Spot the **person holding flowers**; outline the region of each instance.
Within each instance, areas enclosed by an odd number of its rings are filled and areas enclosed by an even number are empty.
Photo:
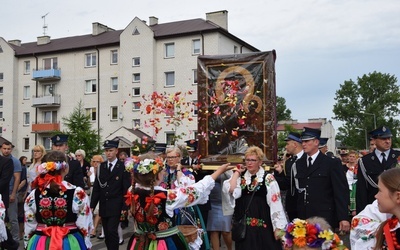
[[[345,246],[344,246],[338,235],[332,231],[330,226],[326,220],[321,217],[313,217],[306,220],[299,219],[297,218],[295,219],[287,225],[283,239],[284,247],[286,249],[293,249],[297,250],[304,249],[317,249],[326,250],[331,249],[342,250],[349,249]]]
[[[45,161],[36,167],[38,175],[31,185],[33,189],[25,200],[24,208],[25,212],[25,230],[24,241],[26,249],[44,250],[51,249],[90,249],[92,245],[89,237],[89,233],[92,229],[92,215],[89,204],[89,199],[85,192],[81,187],[77,187],[62,179],[68,172],[68,167],[66,155],[59,151],[51,151],[46,154]]]
[[[239,241],[235,240],[235,249],[283,249],[279,238],[287,223],[286,215],[282,204],[279,186],[273,175],[266,172],[262,166],[264,157],[263,150],[256,146],[250,146],[245,153],[245,166],[240,164],[230,179],[224,181],[222,191],[229,201],[229,204],[234,210],[233,218],[241,218],[246,213],[246,234],[244,239]]]
[[[188,242],[178,228],[173,217],[175,209],[201,204],[206,202],[218,176],[231,168],[228,163],[221,166],[211,175],[208,175],[198,182],[190,185],[177,187],[174,189],[166,189],[160,186],[166,171],[163,162],[162,158],[148,159],[141,159],[138,157],[132,157],[125,162],[125,169],[132,174],[133,178],[132,185],[125,196],[126,200],[126,204],[130,206],[131,213],[135,219],[134,232],[128,243],[128,250],[139,249],[199,249],[202,243],[201,236],[201,229],[196,229],[193,242]]]

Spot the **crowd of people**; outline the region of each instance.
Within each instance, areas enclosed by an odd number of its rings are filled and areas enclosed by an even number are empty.
[[[261,148],[254,146],[247,147],[242,164],[223,164],[214,171],[203,170],[198,154],[196,141],[187,141],[188,148],[170,147],[137,156],[130,155],[118,149],[118,141],[108,140],[103,143],[104,154],[90,156],[90,163],[84,150],[78,148],[72,155],[68,147],[68,136],[61,134],[52,137],[52,150],[47,152],[42,145],[34,145],[31,164],[27,166],[28,157],[22,156],[18,159],[12,155],[13,143],[5,142],[1,145],[0,168],[0,249],[17,249],[21,240],[25,249],[92,249],[92,238],[104,239],[107,249],[118,249],[125,242],[121,229],[127,227],[131,233],[126,249],[220,249],[222,239],[228,249],[400,249],[400,167],[400,152],[392,148],[392,134],[389,128],[382,126],[370,132],[371,148],[369,154],[361,155],[355,151],[342,150],[337,157],[327,150],[327,138],[322,138],[320,130],[306,127],[301,133],[291,132],[286,136],[285,159],[276,164],[273,171],[266,171],[263,166],[266,159]],[[346,247],[337,235],[350,234],[350,245]]]

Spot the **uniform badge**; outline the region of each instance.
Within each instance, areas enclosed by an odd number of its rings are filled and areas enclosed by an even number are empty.
[[[116,176],[116,180],[119,180],[119,176]]]
[[[56,141],[60,141],[60,137],[58,135],[56,138]]]
[[[382,131],[385,132],[386,132],[386,127],[382,127]]]

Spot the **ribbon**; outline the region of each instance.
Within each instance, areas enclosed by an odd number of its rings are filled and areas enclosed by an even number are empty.
[[[126,198],[125,203],[128,207],[129,206],[132,204],[132,201],[136,201],[134,202],[137,203],[139,198],[139,195],[137,194],[134,195],[131,191],[128,191],[126,195],[124,196],[125,200]]]
[[[51,241],[50,240],[49,250],[59,250],[60,248],[63,244],[63,238],[69,233],[69,229],[64,227],[56,226],[51,226],[44,228],[42,231],[44,234],[50,237]]]
[[[41,192],[52,182],[54,182],[59,185],[62,191],[64,192],[68,189],[62,184],[63,179],[61,175],[51,175],[47,173],[46,173],[44,177],[40,176],[42,175],[37,176],[33,183],[32,182],[32,187],[34,188],[38,187]]]
[[[156,205],[161,204],[159,203],[163,200],[161,199],[165,199],[167,198],[164,192],[161,192],[155,195],[149,196],[151,197],[146,197],[145,201],[146,203],[145,210],[146,212],[149,208],[152,202],[153,203]]]

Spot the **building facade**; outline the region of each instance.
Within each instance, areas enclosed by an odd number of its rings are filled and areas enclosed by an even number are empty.
[[[47,36],[38,37],[36,42],[22,43],[18,40],[7,41],[0,37],[0,120],[1,136],[15,144],[15,155],[31,157],[31,149],[36,144],[43,144],[47,150],[51,148],[50,135],[54,130],[67,130],[62,121],[62,117],[68,117],[80,101],[92,121],[94,129],[101,129],[101,139],[110,139],[119,128],[138,129],[158,142],[169,142],[174,135],[182,135],[182,141],[195,138],[197,131],[197,59],[198,55],[217,55],[256,52],[259,50],[228,32],[228,11],[218,11],[206,14],[206,19],[195,19],[166,23],[158,23],[157,17],[150,17],[148,23],[136,17],[122,30],[115,30],[99,23],[92,23],[92,34],[54,39]],[[177,92],[192,93],[185,96],[186,103],[190,103],[188,118],[179,128],[168,124],[168,117],[164,115],[147,114],[144,109],[147,96],[154,92],[172,94]],[[148,121],[156,116],[160,119],[157,125],[163,129],[157,133]]]

